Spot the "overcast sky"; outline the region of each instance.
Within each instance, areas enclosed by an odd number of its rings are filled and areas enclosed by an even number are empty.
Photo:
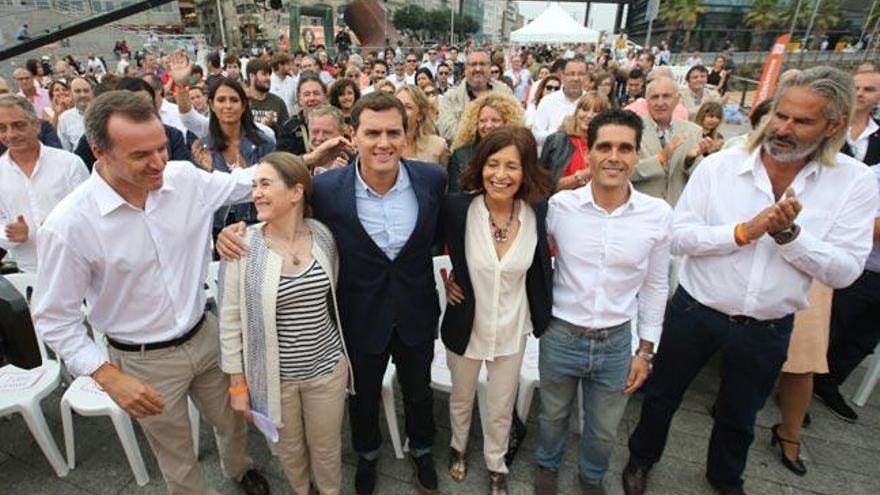
[[[613,4],[603,4],[593,3],[591,10],[591,18],[587,26],[600,31],[605,30],[610,31],[613,25],[617,6]],[[517,1],[520,13],[524,15],[527,21],[534,19],[546,9],[550,2],[538,1]],[[561,7],[568,12],[579,23],[583,25],[586,8],[586,2],[573,3],[571,2],[560,2]],[[483,0],[489,2],[495,0]]]

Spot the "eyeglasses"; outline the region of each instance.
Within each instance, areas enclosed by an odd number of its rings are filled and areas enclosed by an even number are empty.
[[[547,91],[551,91],[549,92],[555,91],[560,89],[560,86],[558,85],[545,85],[544,90]]]
[[[500,74],[500,71],[495,69],[489,71],[491,72],[489,73],[494,74]]]

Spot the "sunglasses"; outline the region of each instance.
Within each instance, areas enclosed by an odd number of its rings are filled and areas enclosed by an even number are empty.
[[[546,90],[544,91],[555,91],[560,89],[560,86],[558,85],[546,85],[544,89]]]

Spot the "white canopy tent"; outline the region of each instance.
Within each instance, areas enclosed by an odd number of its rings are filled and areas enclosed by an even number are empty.
[[[600,33],[579,24],[566,12],[562,8],[557,2],[552,2],[544,12],[531,22],[522,28],[512,32],[510,36],[510,41],[516,43],[595,43],[599,41]]]

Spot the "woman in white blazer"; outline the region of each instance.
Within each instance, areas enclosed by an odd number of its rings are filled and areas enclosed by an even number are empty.
[[[277,451],[295,494],[309,494],[312,483],[322,495],[339,494],[341,478],[341,431],[346,390],[352,377],[338,316],[335,293],[338,263],[334,239],[326,226],[308,217],[311,182],[309,170],[300,158],[289,153],[277,152],[266,156],[255,169],[253,198],[260,223],[248,227],[245,236],[248,252],[240,260],[223,262],[220,271],[220,333],[223,370],[230,375],[230,396],[233,409],[252,420],[254,412],[268,417],[280,431]]]

